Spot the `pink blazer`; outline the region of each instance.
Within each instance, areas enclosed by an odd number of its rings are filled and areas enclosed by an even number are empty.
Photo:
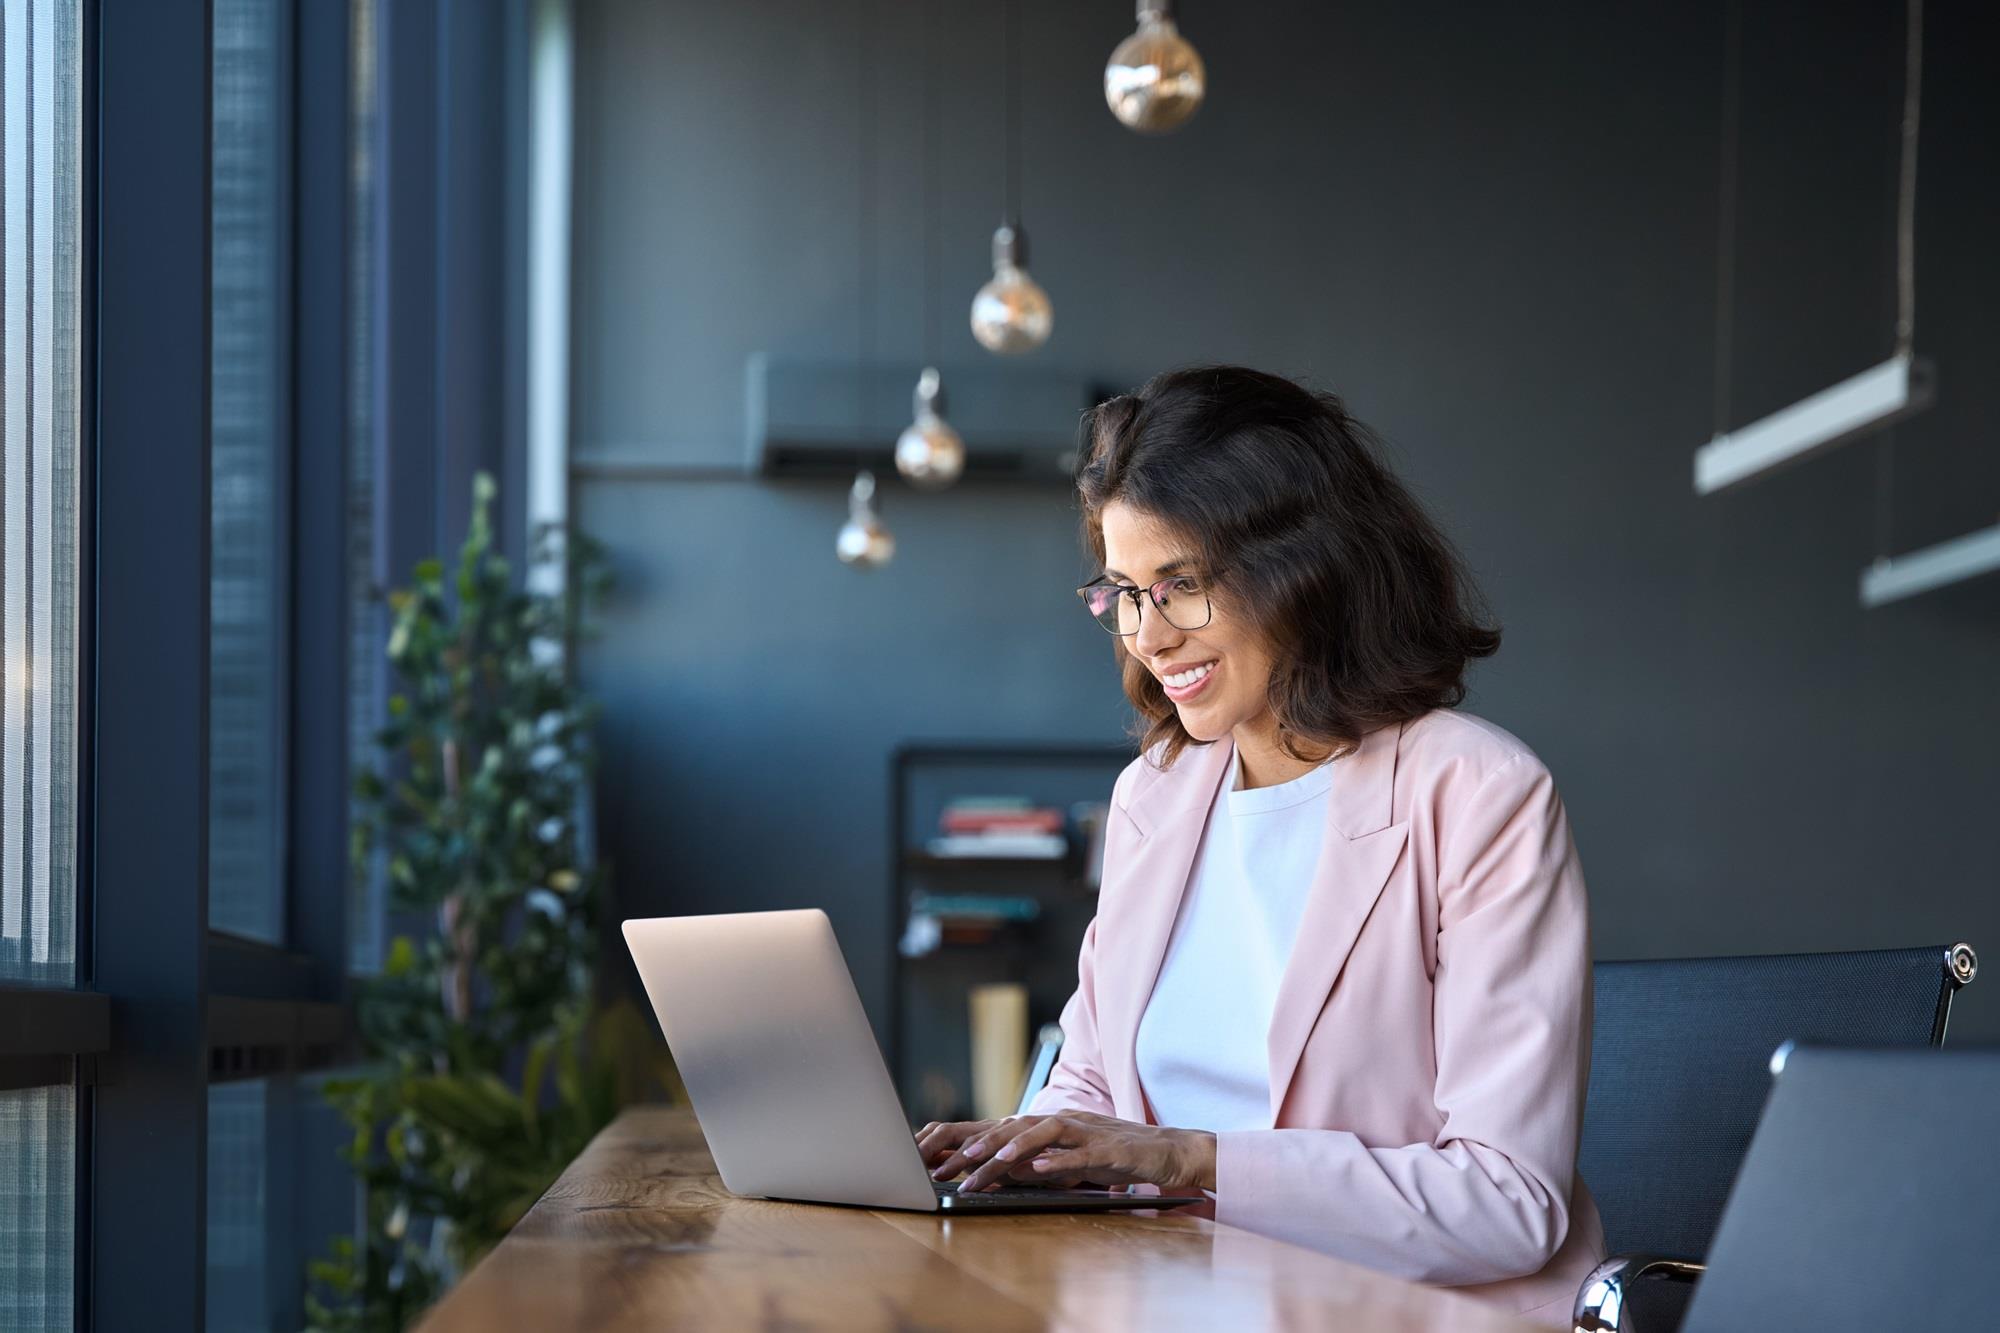
[[[1450,1286],[1536,1320],[1567,1327],[1576,1289],[1606,1250],[1597,1211],[1575,1165],[1589,1060],[1591,976],[1585,884],[1552,776],[1527,746],[1495,724],[1442,708],[1366,736],[1358,753],[1336,761],[1324,848],[1267,1035],[1273,1128],[1219,1133],[1212,1203],[1189,1211],[1413,1280]],[[1065,1045],[1033,1112],[1076,1109],[1157,1124],[1136,1072],[1135,1043],[1215,792],[1232,771],[1233,741],[1189,747],[1170,771],[1136,759],[1114,784],[1098,910],[1081,943],[1078,988],[1061,1015]]]

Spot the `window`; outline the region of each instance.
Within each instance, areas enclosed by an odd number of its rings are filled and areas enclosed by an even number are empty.
[[[348,741],[352,772],[372,768],[376,761],[375,732],[384,714],[386,615],[377,584],[376,555],[378,486],[375,453],[374,301],[377,191],[375,142],[378,112],[375,0],[353,0],[351,9],[348,210],[350,225],[347,262],[348,332],[346,377],[348,400],[347,592],[348,596]],[[377,971],[383,954],[385,872],[379,856],[349,900],[349,967],[358,974]]]
[[[0,635],[4,752],[0,752],[0,818],[4,818],[5,852],[0,871],[0,979],[62,985],[73,982],[75,952],[75,767],[79,367],[77,18],[74,0],[38,0],[4,7],[4,179],[4,375],[0,383],[5,442],[0,482]]]
[[[289,376],[287,291],[289,275],[289,46],[286,6],[271,0],[215,0],[213,8],[211,459],[209,889],[211,927],[271,943],[283,943],[288,666],[285,653],[289,624]]]
[[[208,1095],[207,1211],[206,1224],[206,1333],[254,1333],[270,1327],[266,1282],[266,1080],[211,1084]]]
[[[60,1085],[0,1092],[0,1330],[33,1330],[66,1328],[72,1320],[75,1203],[74,1178],[75,1095],[71,1086]]]
[[[4,821],[4,851],[0,851],[0,984],[71,987],[76,976],[76,883],[80,373],[80,21],[78,0],[8,0],[0,9],[0,208],[4,215],[5,263],[0,268],[0,432],[4,432],[4,460],[0,460],[0,821]],[[68,1081],[29,1087],[18,1066],[0,1093],[0,1330],[63,1327],[74,1317],[76,1092]],[[56,1075],[68,1067],[56,1060],[39,1067]]]
[[[382,931],[380,881],[355,896],[345,867],[347,768],[383,710],[381,573],[435,547],[445,488],[493,458],[447,455],[432,436],[439,400],[428,363],[391,385],[399,351],[447,346],[452,335],[417,279],[395,283],[394,254],[414,273],[437,256],[449,198],[497,259],[502,226],[483,205],[499,164],[440,175],[444,124],[484,147],[514,10],[460,5],[450,43],[435,16],[364,0],[178,0],[174,3],[0,0],[0,786],[0,1170],[0,1330],[144,1326],[168,1309],[214,1329],[298,1327],[307,1261],[357,1224],[357,1181],[335,1149],[349,1131],[323,1097],[321,1075],[345,1057],[347,972],[377,965]],[[467,74],[448,118],[431,76],[466,49],[490,56],[496,77]],[[461,272],[455,318],[491,330],[490,282]],[[406,343],[391,349],[398,297],[424,296]],[[396,70],[412,96],[376,95]],[[392,171],[390,145],[425,150]]]

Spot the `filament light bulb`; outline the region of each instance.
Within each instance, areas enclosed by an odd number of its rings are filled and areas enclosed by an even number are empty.
[[[839,558],[849,566],[865,569],[879,568],[889,562],[895,551],[895,539],[874,511],[873,500],[876,484],[872,473],[864,469],[858,473],[850,491],[850,517],[837,534],[836,549]]]
[[[1199,54],[1178,32],[1169,0],[1137,0],[1137,31],[1114,50],[1105,68],[1104,85],[1106,100],[1113,114],[1126,126],[1142,133],[1162,133],[1174,130],[1193,116],[1205,96],[1205,69]]]
[[[964,471],[965,447],[961,438],[944,417],[944,394],[940,373],[934,367],[925,367],[913,397],[914,420],[899,436],[895,450],[895,461],[898,471],[915,485],[927,489],[937,489],[950,485]]]
[[[979,289],[972,304],[970,318],[972,332],[981,345],[998,354],[1007,355],[1030,352],[1045,344],[1052,330],[1053,314],[1049,297],[1026,271],[1026,234],[1020,227],[1004,224],[993,234],[993,278]]]

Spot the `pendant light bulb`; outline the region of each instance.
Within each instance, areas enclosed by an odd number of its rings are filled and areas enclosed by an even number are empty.
[[[950,485],[964,470],[965,448],[961,438],[944,417],[944,393],[939,372],[933,367],[926,367],[922,372],[913,397],[914,421],[901,434],[895,447],[895,462],[900,473],[915,485],[927,489],[937,489]]]
[[[837,534],[836,551],[842,562],[856,568],[867,569],[879,568],[889,562],[895,551],[895,539],[874,511],[873,498],[876,484],[872,473],[864,469],[858,472],[850,492],[850,517]]]
[[[1003,224],[993,235],[993,278],[976,293],[970,315],[971,330],[980,344],[996,354],[1009,355],[1030,352],[1042,346],[1051,334],[1053,318],[1052,305],[1045,291],[1030,277],[1026,269],[1026,235],[1019,225]]]
[[[1170,0],[1137,0],[1137,31],[1114,50],[1105,68],[1104,91],[1110,109],[1125,126],[1145,134],[1173,131],[1192,117],[1201,104],[1205,93],[1205,69],[1199,54],[1177,31]]]

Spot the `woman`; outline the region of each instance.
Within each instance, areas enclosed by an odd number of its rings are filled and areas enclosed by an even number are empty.
[[[1458,711],[1466,666],[1499,646],[1452,549],[1335,396],[1241,367],[1171,371],[1087,414],[1078,478],[1085,538],[1103,573],[1079,591],[1093,617],[1116,637],[1126,693],[1140,714],[1145,751],[1114,784],[1097,916],[1084,935],[1060,1059],[1028,1114],[1002,1120],[926,1125],[917,1138],[939,1180],[967,1171],[961,1190],[1033,1181],[1204,1193],[1200,1214],[1414,1280],[1451,1285],[1536,1320],[1566,1326],[1576,1288],[1605,1252],[1597,1210],[1574,1168],[1589,1054],[1590,958],[1585,888],[1561,803],[1545,766],[1506,730]]]

